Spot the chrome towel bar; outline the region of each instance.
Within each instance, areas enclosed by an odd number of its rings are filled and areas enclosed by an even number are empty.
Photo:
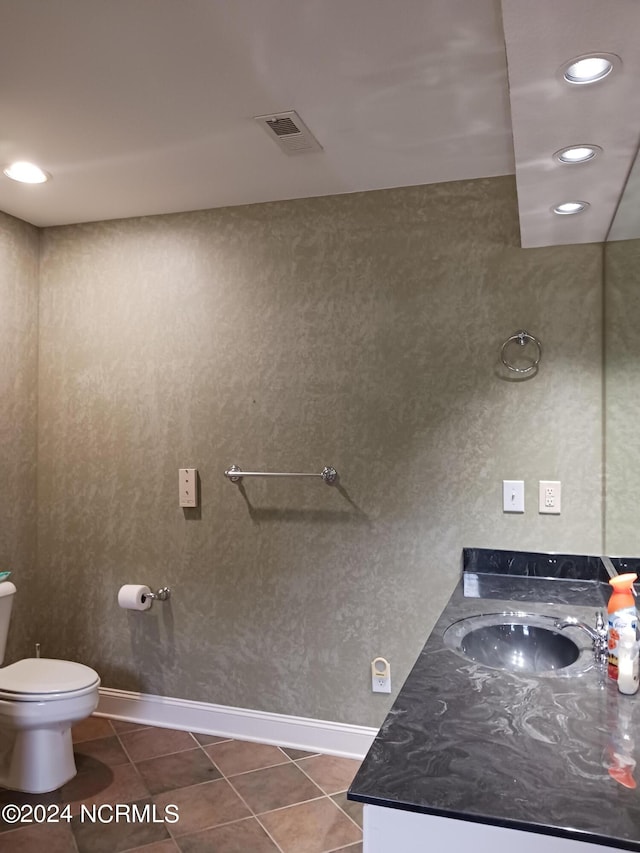
[[[326,484],[332,485],[337,481],[338,475],[337,471],[332,467],[324,467],[321,473],[302,473],[258,472],[241,470],[238,466],[233,465],[223,473],[231,482],[240,482],[242,478],[247,477],[321,477]]]

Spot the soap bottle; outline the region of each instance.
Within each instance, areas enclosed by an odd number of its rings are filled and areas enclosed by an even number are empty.
[[[618,680],[617,678],[618,689],[621,693],[630,695],[636,693],[638,689],[639,659],[638,645],[636,637],[636,631],[628,628],[621,631],[618,643]]]
[[[609,583],[614,588],[608,603],[608,673],[610,678],[617,679],[618,675],[618,645],[620,637],[623,631],[632,632],[635,638],[637,627],[637,612],[635,606],[633,584],[637,577],[636,573],[626,573],[610,579]]]

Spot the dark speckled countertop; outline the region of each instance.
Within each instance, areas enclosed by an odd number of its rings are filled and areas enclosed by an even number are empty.
[[[527,675],[492,669],[469,661],[444,646],[443,633],[450,624],[469,615],[515,611],[582,618],[593,626],[595,609],[603,609],[608,598],[607,575],[597,558],[550,555],[533,555],[565,567],[551,573],[547,568],[522,569],[521,553],[465,549],[463,576],[419,656],[351,786],[348,798],[371,804],[548,834],[640,851],[640,790],[626,786],[640,780],[635,764],[640,747],[640,694],[624,697],[592,658],[589,637],[574,628],[567,633],[584,649],[585,670],[578,675]],[[488,555],[515,555],[516,573],[501,570]],[[596,562],[575,567],[575,559]]]

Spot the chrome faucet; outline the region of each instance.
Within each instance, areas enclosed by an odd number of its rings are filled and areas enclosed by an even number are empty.
[[[592,639],[594,653],[596,660],[601,661],[605,660],[608,655],[608,634],[602,613],[597,610],[595,629],[584,622],[572,617],[568,617],[562,620],[556,620],[554,626],[559,631],[572,627],[578,628],[584,631]]]

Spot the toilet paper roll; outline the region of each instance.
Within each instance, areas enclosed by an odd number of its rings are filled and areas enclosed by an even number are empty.
[[[120,589],[118,593],[118,603],[121,608],[132,610],[143,611],[149,609],[152,603],[152,599],[147,597],[150,592],[149,586],[138,584],[125,584]]]

